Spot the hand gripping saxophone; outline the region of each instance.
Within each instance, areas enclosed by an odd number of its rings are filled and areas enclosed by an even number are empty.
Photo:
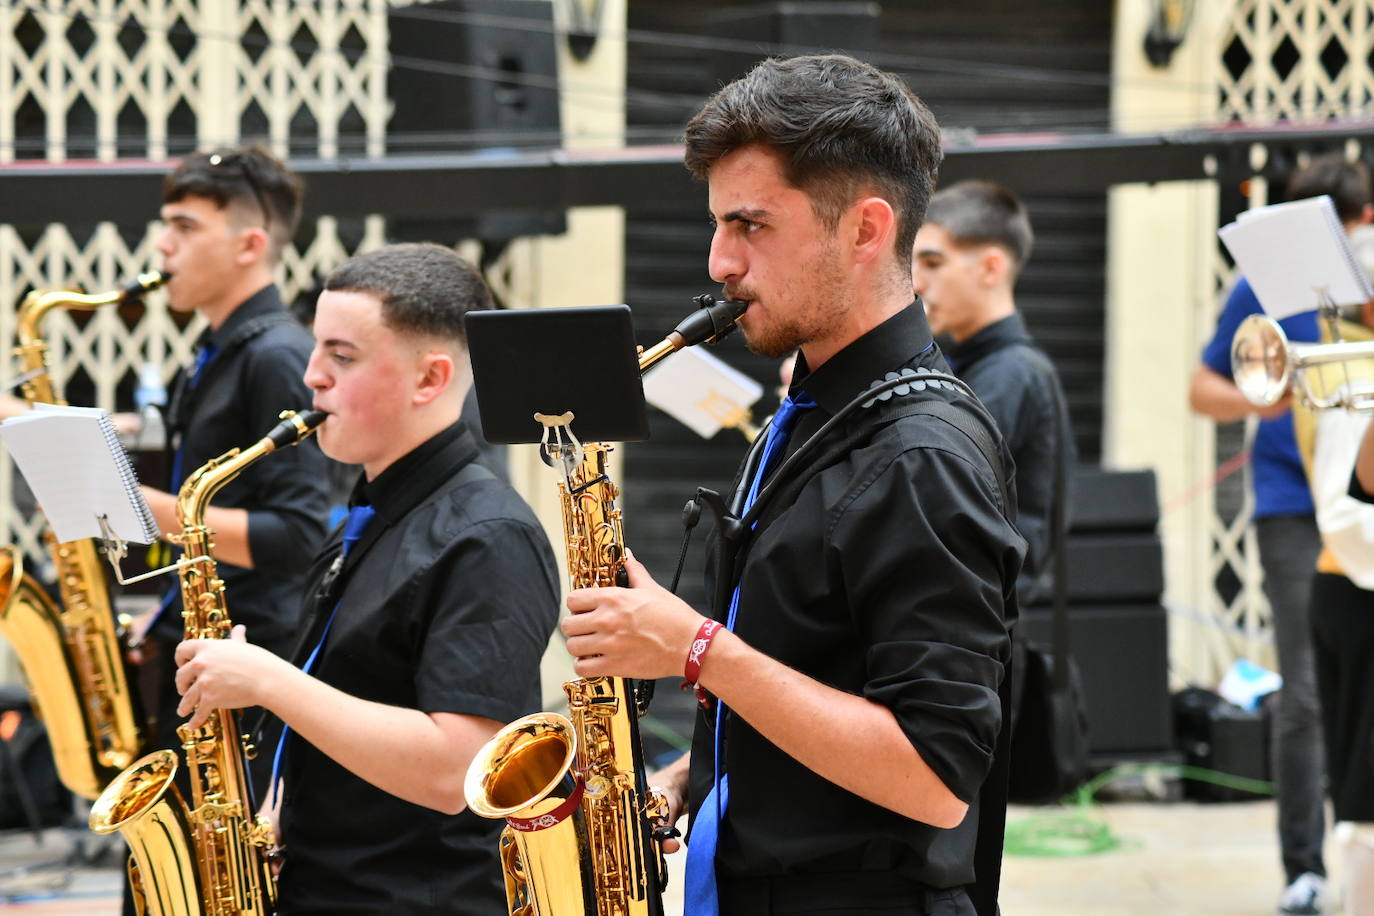
[[[267,819],[255,816],[247,786],[246,761],[253,749],[239,732],[237,710],[219,709],[199,729],[179,728],[192,794],[189,808],[173,781],[178,765],[176,753],[167,749],[148,754],[116,778],[97,799],[90,814],[90,828],[100,835],[120,831],[131,848],[129,871],[139,913],[148,916],[267,916],[273,911],[276,893],[267,855],[274,842]],[[249,466],[276,449],[301,442],[327,417],[322,411],[310,410],[298,414],[288,411],[268,435],[246,450],[233,450],[197,469],[180,488],[176,510],[182,532],[171,539],[181,546],[184,558],[178,563],[186,639],[222,639],[230,637],[232,626],[227,610],[224,585],[212,556],[213,531],[203,524],[205,510],[213,495]]]
[[[500,730],[477,754],[465,776],[467,806],[479,815],[508,821],[499,843],[511,916],[660,916],[666,872],[656,833],[667,826],[668,804],[661,794],[648,788],[637,724],[649,701],[625,678],[597,677],[565,682],[570,716],[544,712],[522,718]],[[561,469],[560,492],[571,587],[627,586],[621,513],[616,504],[618,489],[607,474],[608,444],[579,442],[566,433],[570,415],[559,417],[536,416],[547,428],[561,427],[565,434],[543,446],[550,463]],[[641,373],[675,350],[724,337],[747,306],[745,302],[697,297],[702,306],[656,346],[639,355]]]
[[[0,632],[14,647],[47,730],[60,779],[73,792],[91,800],[144,749],[143,717],[132,691],[105,574],[93,539],[60,543],[49,529],[44,538],[55,565],[61,598],[61,608],[23,571],[23,554],[12,544],[0,548]],[[28,294],[17,313],[17,355],[23,370],[22,394],[27,403],[62,403],[48,365],[47,344],[40,332],[41,320],[53,309],[88,310],[133,300],[165,283],[167,276],[154,272],[141,275],[124,288],[93,296],[65,291]]]

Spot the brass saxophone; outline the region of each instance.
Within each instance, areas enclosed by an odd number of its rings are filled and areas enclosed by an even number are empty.
[[[661,916],[666,867],[655,833],[667,826],[667,799],[648,787],[637,720],[647,710],[647,696],[637,694],[628,678],[595,677],[565,682],[570,717],[545,712],[522,718],[500,730],[476,755],[465,778],[466,805],[479,816],[507,819],[498,843],[511,916]],[[566,461],[559,485],[571,587],[627,586],[621,510],[617,506],[618,489],[607,473],[608,444],[587,442],[571,452],[562,444],[548,447],[555,462]],[[677,349],[718,339],[731,331],[748,303],[701,296],[696,301],[702,305],[661,342],[638,356],[641,373]],[[547,425],[566,424],[572,417],[538,417]]]
[[[7,585],[0,594],[0,629],[19,657],[38,711],[45,723],[60,779],[71,791],[90,800],[143,750],[143,714],[132,691],[104,570],[93,539],[59,543],[49,529],[43,537],[54,561],[61,598],[61,608],[23,571],[23,554],[13,545],[0,546],[0,577]],[[40,322],[52,309],[89,310],[106,305],[132,301],[166,282],[166,275],[150,271],[121,289],[92,296],[68,291],[30,292],[17,313],[17,355],[23,370],[22,394],[27,403],[63,403],[53,382]]]
[[[275,906],[276,885],[266,856],[273,844],[271,824],[251,810],[245,763],[253,749],[239,732],[237,710],[218,709],[200,729],[178,728],[189,772],[192,799],[188,807],[174,781],[178,763],[176,752],[162,749],[142,758],[116,778],[94,803],[88,824],[98,835],[121,831],[131,850],[129,872],[139,913],[149,916],[270,916]],[[171,538],[184,551],[179,570],[186,639],[224,639],[232,632],[223,587],[213,555],[213,531],[203,524],[205,509],[213,495],[246,468],[274,450],[305,440],[327,416],[319,410],[282,413],[282,421],[253,446],[212,459],[189,477],[179,491],[176,510],[181,532]]]

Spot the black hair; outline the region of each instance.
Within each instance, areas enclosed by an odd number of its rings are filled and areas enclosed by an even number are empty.
[[[1346,223],[1361,219],[1365,208],[1371,201],[1371,182],[1368,170],[1361,162],[1350,162],[1342,154],[1333,153],[1313,158],[1307,166],[1294,172],[1287,184],[1287,200],[1296,200],[1327,195],[1331,196],[1339,218]]]
[[[956,244],[963,246],[992,244],[1002,247],[1010,255],[1015,270],[1019,271],[1029,258],[1034,238],[1028,215],[1019,198],[1009,189],[990,181],[967,180],[940,190],[932,197],[926,217],[927,222],[940,225]]]
[[[391,245],[355,256],[335,269],[325,280],[324,289],[330,291],[368,293],[381,302],[383,323],[398,332],[448,340],[466,345],[463,317],[469,311],[493,308],[491,293],[475,268],[449,248],[434,243],[402,243]]]
[[[783,154],[783,178],[810,197],[813,213],[833,231],[843,213],[865,189],[871,189],[892,204],[896,218],[895,250],[900,264],[909,265],[914,237],[925,215],[942,157],[939,128],[932,113],[900,78],[842,54],[764,60],[743,77],[719,90],[687,125],[685,163],[695,177],[705,180],[714,164],[733,150],[759,143]]]
[[[262,212],[266,229],[272,241],[272,257],[275,261],[290,242],[300,219],[303,186],[298,176],[261,145],[250,145],[239,148],[211,150],[186,157],[164,180],[162,203],[176,203],[190,195],[212,200],[220,210],[232,205],[248,207]]]

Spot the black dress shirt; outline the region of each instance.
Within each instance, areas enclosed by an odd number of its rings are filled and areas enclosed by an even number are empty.
[[[888,707],[925,761],[956,796],[973,806],[961,827],[939,830],[866,801],[814,773],[770,743],[737,715],[727,716],[723,769],[730,775],[730,799],[717,850],[717,871],[728,878],[877,871],[895,873],[935,889],[972,883],[979,796],[1001,728],[1000,686],[1010,654],[1007,619],[1025,543],[1001,512],[995,473],[968,437],[944,420],[922,414],[884,423],[882,409],[858,409],[832,433],[835,442],[854,435],[856,446],[832,460],[815,458],[799,474],[812,474],[794,498],[767,506],[743,558],[737,632],[746,643],[813,679]],[[802,415],[788,445],[790,455],[848,402],[888,372],[905,367],[947,370],[918,306],[909,307],[859,339],[811,373],[800,358],[792,391],[803,390],[820,405]],[[711,787],[713,734],[708,715],[699,717],[692,754],[691,797],[697,805]],[[926,396],[971,404],[968,395],[933,389]],[[997,433],[986,418],[981,422],[999,448]]]
[[[341,568],[331,594],[317,601],[296,656],[298,666],[312,652],[339,593],[338,610],[312,674],[343,692],[362,699],[428,713],[447,712],[510,721],[539,708],[539,663],[558,616],[560,591],[553,553],[532,511],[508,485],[474,462],[479,449],[461,422],[433,438],[355,490],[354,502],[372,504],[377,514]],[[507,913],[496,840],[503,824],[466,811],[454,816],[400,800],[350,773],[295,734],[285,750],[282,827],[287,859],[279,881],[283,914],[503,914]],[[316,594],[339,553],[342,530],[335,531],[311,571],[311,595]]]
[[[313,395],[302,380],[313,344],[312,335],[285,310],[276,287],[269,285],[239,306],[218,329],[205,331],[197,343],[214,345],[215,353],[192,388],[185,369],[174,378],[168,414],[169,449],[183,448],[182,467],[184,476],[233,448],[251,446],[277,424],[281,410],[309,408]],[[306,571],[326,533],[329,501],[327,460],[313,437],[298,445],[276,451],[244,470],[213,497],[212,506],[248,510],[248,538],[254,569],[218,562],[218,574],[224,581],[231,620],[247,625],[249,641],[271,647],[289,641],[295,633]],[[179,600],[160,619],[154,632],[167,643],[180,641],[183,629]]]
[[[1020,315],[1015,313],[980,330],[961,344],[949,343],[944,348],[954,372],[970,385],[995,419],[1014,460],[1018,507],[1018,527],[1029,545],[1019,585],[1022,603],[1049,597],[1048,571],[1051,567],[1051,519],[1056,479],[1055,453],[1064,455],[1065,481],[1076,459],[1071,425],[1060,380],[1049,358],[1037,348]]]

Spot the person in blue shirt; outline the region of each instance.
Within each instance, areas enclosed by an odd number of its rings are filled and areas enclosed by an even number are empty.
[[[1325,881],[1322,847],[1325,824],[1323,784],[1324,763],[1308,609],[1309,594],[1320,546],[1311,496],[1294,436],[1290,394],[1269,408],[1255,408],[1241,393],[1231,378],[1230,350],[1233,333],[1246,316],[1264,311],[1247,281],[1242,277],[1232,289],[1191,381],[1189,400],[1192,409],[1222,424],[1241,420],[1253,413],[1261,417],[1250,455],[1255,501],[1254,516],[1266,597],[1270,603],[1275,646],[1283,687],[1278,694],[1271,740],[1280,850],[1287,883],[1277,911],[1282,914],[1319,914]],[[1368,171],[1336,154],[1316,158],[1291,178],[1286,191],[1290,201],[1329,194],[1348,232],[1371,218]],[[1313,342],[1319,339],[1316,312],[1305,312],[1279,322],[1292,342]]]

